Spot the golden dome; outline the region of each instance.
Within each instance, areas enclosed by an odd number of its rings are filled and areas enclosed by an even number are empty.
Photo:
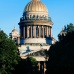
[[[30,11],[31,12],[48,12],[48,10],[44,4],[39,0],[33,0],[27,4],[24,10],[24,12]]]

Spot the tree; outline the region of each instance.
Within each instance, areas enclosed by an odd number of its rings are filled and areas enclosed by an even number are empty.
[[[37,66],[38,62],[36,61],[37,60],[32,57],[27,57],[27,59],[25,61],[26,67],[26,69],[27,71],[28,69],[27,74],[29,73],[30,74],[37,74],[38,67]]]
[[[58,37],[59,41],[63,40],[63,37],[67,35],[66,34],[70,32],[70,33],[74,31],[74,25],[71,23],[66,26],[64,26],[64,27],[60,33],[59,32]]]
[[[63,39],[61,41],[57,42],[53,45],[51,46],[49,52],[48,50],[49,59],[47,65],[47,74],[51,74],[53,73],[57,74],[55,73],[64,74],[74,74],[74,69],[73,71],[74,67],[74,31],[71,27],[70,31],[68,31],[67,35],[63,37]]]
[[[3,30],[0,30],[0,42],[8,37],[4,32]]]
[[[16,74],[39,74],[38,71],[38,65],[37,67],[38,63],[39,62],[35,61],[37,60],[32,57],[27,57],[27,58],[23,60],[23,58],[17,67],[16,70]]]
[[[74,25],[71,23],[67,25],[67,32],[73,32],[74,30]]]
[[[9,38],[7,36],[1,29],[0,32],[0,74],[12,74],[12,70],[13,72],[15,70],[15,66],[18,64],[19,58],[17,51],[17,48],[15,42]]]

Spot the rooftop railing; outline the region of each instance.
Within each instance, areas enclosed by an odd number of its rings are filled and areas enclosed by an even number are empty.
[[[22,18],[24,17],[20,18],[20,22],[25,21],[43,21],[52,22],[51,17],[48,17],[48,19],[46,18],[41,18],[43,17],[39,18]]]

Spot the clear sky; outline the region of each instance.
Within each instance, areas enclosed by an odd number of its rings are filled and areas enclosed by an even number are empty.
[[[74,0],[41,0],[46,6],[47,7],[49,12],[49,16],[51,17],[54,24],[53,23],[52,32],[53,36],[57,39],[57,36],[60,31],[61,31],[65,24],[66,25],[70,23],[73,23],[74,25]],[[12,30],[14,27],[14,25],[19,32],[19,25],[18,24],[20,20],[20,17],[22,17],[23,12],[25,5],[31,0],[0,0],[0,27],[3,31],[4,29],[4,31],[8,36],[9,34]]]

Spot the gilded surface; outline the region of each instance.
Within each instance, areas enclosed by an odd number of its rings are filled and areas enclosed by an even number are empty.
[[[44,4],[39,0],[33,0],[27,4],[24,10],[24,12],[28,11],[33,12],[31,11],[38,12],[48,12],[48,10]]]

